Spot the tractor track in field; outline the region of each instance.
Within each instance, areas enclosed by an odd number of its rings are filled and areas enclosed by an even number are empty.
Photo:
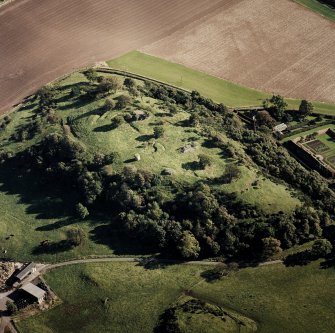
[[[45,84],[77,69],[92,65],[97,62],[115,57],[143,46],[170,34],[202,16],[217,10],[222,0],[112,0],[71,0],[16,0],[0,8],[0,111],[6,111]]]
[[[279,93],[285,96],[330,102],[335,102],[335,23],[327,20],[290,0],[271,1],[263,0],[100,0],[93,1],[87,0],[16,0],[0,7],[0,112],[5,112],[42,86],[68,73],[104,60],[113,58],[136,49],[180,63],[192,68],[260,90]]]
[[[331,103],[335,103],[335,33],[335,23],[290,0],[271,1],[267,0],[224,0],[226,5],[215,13],[192,23],[164,38],[140,49],[142,52],[169,60],[203,72],[259,90],[271,93],[279,93],[284,96],[301,99],[318,100]]]

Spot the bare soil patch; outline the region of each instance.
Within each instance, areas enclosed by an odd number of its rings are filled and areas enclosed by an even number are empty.
[[[126,0],[71,0],[17,0],[1,8],[0,13],[0,110],[4,111],[43,85],[61,76],[78,68],[90,65],[96,62],[112,58],[160,39],[168,35],[203,16],[216,10],[220,0]]]
[[[335,23],[328,20],[300,5],[288,0],[273,1],[265,0],[224,0],[216,12],[198,20],[176,31],[169,36],[141,49],[144,52],[170,60],[250,87],[269,92],[279,93],[287,97],[302,98],[335,103],[335,65],[334,61],[335,47]]]

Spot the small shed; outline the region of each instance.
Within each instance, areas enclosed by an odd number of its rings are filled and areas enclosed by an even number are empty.
[[[36,270],[36,265],[34,263],[30,263],[26,265],[20,272],[16,274],[15,278],[19,281],[21,281],[29,275],[35,272]]]
[[[46,294],[46,291],[31,283],[27,283],[29,284],[24,285],[20,290],[24,292],[33,302],[36,302],[40,304],[43,302]]]
[[[282,134],[286,129],[287,131],[288,127],[285,123],[282,123],[278,125],[273,128],[273,131],[277,133]]]

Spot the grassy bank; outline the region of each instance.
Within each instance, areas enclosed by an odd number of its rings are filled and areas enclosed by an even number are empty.
[[[118,58],[108,61],[108,65],[113,68],[124,70],[159,80],[189,90],[197,90],[203,95],[214,100],[214,101],[223,103],[231,107],[253,106],[257,106],[261,105],[263,99],[271,97],[269,94],[252,89],[194,70],[184,66],[142,53],[136,50]],[[330,114],[335,115],[335,105],[318,102],[314,102],[315,112],[322,114]],[[301,100],[288,99],[289,107],[293,109],[298,109]]]

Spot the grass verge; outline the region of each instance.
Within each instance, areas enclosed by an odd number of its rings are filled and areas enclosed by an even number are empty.
[[[261,106],[262,100],[271,97],[270,94],[262,92],[236,84],[232,82],[191,69],[187,67],[152,56],[136,51],[134,51],[120,57],[107,62],[110,67],[131,72],[168,83],[186,89],[199,91],[202,95],[212,99],[217,102],[223,103],[231,107],[256,106]],[[314,101],[315,113],[335,115],[335,105]],[[291,99],[287,99],[290,109],[298,109],[301,100]]]
[[[329,6],[320,2],[321,1],[315,0],[293,0],[296,2],[304,6],[309,8],[313,11],[318,13],[330,20],[335,21],[335,10],[333,9]]]

